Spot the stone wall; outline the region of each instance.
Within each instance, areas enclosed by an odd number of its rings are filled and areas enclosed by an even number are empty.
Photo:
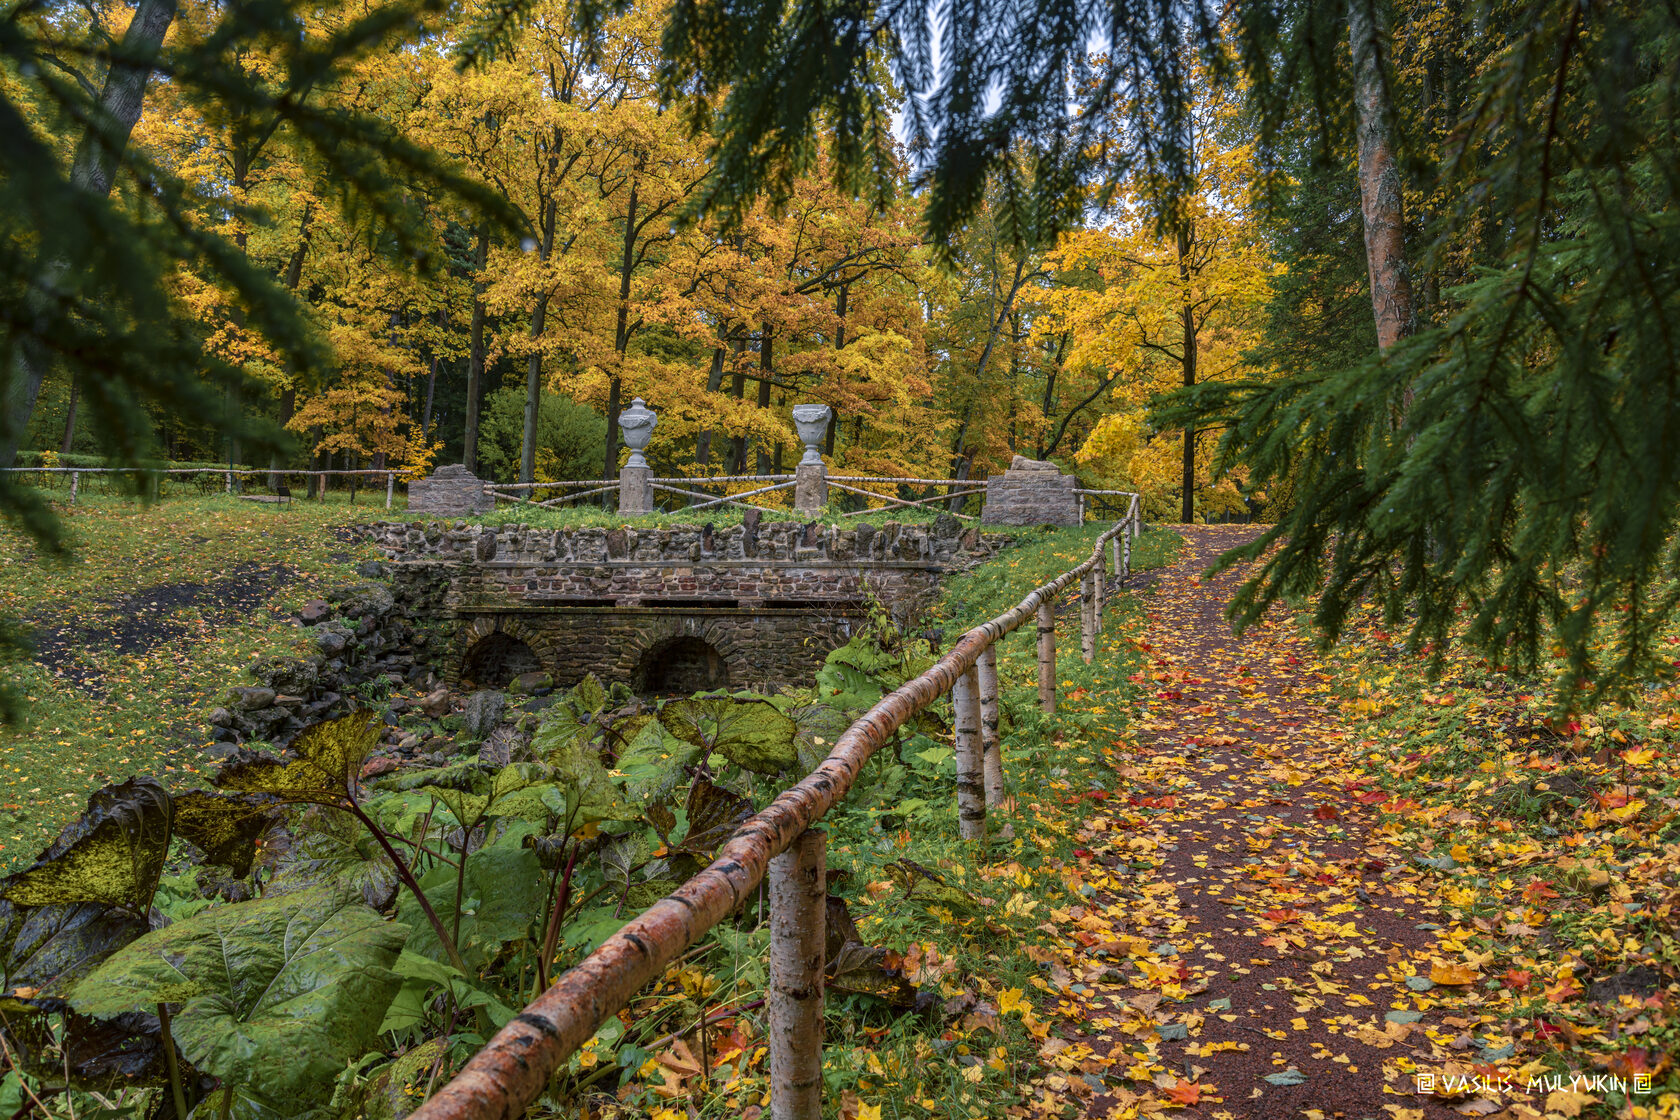
[[[992,557],[1008,540],[966,528],[948,515],[930,525],[834,526],[785,522],[648,529],[539,529],[528,526],[470,526],[464,521],[375,523],[369,531],[387,559],[391,582],[410,609],[448,620],[453,632],[437,670],[450,684],[467,684],[475,665],[503,658],[506,645],[480,646],[495,634],[518,640],[562,687],[590,672],[640,688],[662,644],[690,637],[717,652],[734,688],[807,683],[829,651],[847,641],[871,603],[883,603],[906,620],[930,604],[942,572],[966,568]]]
[[[808,686],[830,651],[845,643],[861,621],[858,612],[844,609],[776,613],[672,608],[619,608],[612,610],[568,610],[462,614],[451,648],[460,656],[451,658],[446,680],[452,685],[466,685],[459,671],[473,647],[498,635],[509,636],[529,647],[559,687],[568,687],[592,672],[605,681],[624,681],[636,692],[647,691],[662,656],[684,638],[699,639],[721,656],[730,689],[763,689],[777,685]]]
[[[465,522],[379,522],[369,527],[374,542],[390,560],[500,561],[527,564],[562,562],[647,561],[690,563],[736,560],[845,562],[868,561],[900,561],[962,568],[988,559],[1009,542],[1005,537],[987,536],[947,515],[928,525],[900,524],[841,526],[792,522],[746,523],[725,528],[676,526],[655,529],[541,528],[526,525],[470,526]]]

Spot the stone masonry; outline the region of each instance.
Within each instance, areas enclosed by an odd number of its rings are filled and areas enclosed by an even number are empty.
[[[1077,526],[1082,522],[1078,496],[1074,493],[1076,478],[1062,474],[1053,463],[1028,459],[1016,454],[1007,472],[988,478],[982,520],[984,524]]]
[[[465,523],[379,523],[371,526],[372,538],[388,560],[393,581],[410,601],[431,603],[456,629],[443,672],[457,683],[481,641],[518,642],[563,686],[590,672],[639,687],[657,669],[661,652],[701,642],[721,656],[732,688],[808,683],[830,650],[845,642],[873,600],[907,619],[930,601],[940,575],[988,560],[1006,541],[944,518],[932,525],[838,526],[784,522],[646,529],[539,529],[525,525],[469,526]]]
[[[484,491],[484,483],[470,472],[467,467],[458,464],[440,467],[426,478],[413,480],[409,485],[408,502],[409,511],[461,517],[489,511],[494,508],[494,499]]]

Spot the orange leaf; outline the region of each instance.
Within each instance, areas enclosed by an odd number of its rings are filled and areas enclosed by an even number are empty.
[[[1190,1106],[1199,1104],[1203,1085],[1180,1081],[1164,1093],[1167,1099],[1184,1106]]]

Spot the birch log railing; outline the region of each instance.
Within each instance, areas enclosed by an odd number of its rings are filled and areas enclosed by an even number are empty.
[[[166,476],[209,476],[222,480],[224,494],[235,494],[235,480],[254,477],[286,479],[302,477],[307,480],[311,497],[324,497],[327,479],[339,477],[381,479],[385,482],[385,508],[392,509],[398,477],[405,475],[404,471],[381,468],[353,469],[189,467],[185,468],[140,467],[101,467],[13,466],[0,470],[13,475],[65,475],[70,479],[69,502],[75,504],[81,488],[81,476],[127,476],[136,480],[160,479]]]
[[[413,1114],[416,1120],[482,1120],[517,1117],[543,1092],[555,1070],[611,1017],[718,923],[747,903],[768,873],[772,909],[767,1031],[773,1120],[821,1120],[821,1013],[824,966],[824,833],[815,826],[848,792],[867,761],[908,721],[950,691],[955,701],[960,829],[964,840],[984,840],[987,809],[1002,802],[1003,779],[997,717],[996,643],[1037,619],[1040,695],[1047,711],[1054,711],[1055,672],[1054,605],[1068,588],[1106,579],[1105,546],[1136,533],[1136,504],[1125,518],[1100,535],[1088,559],[1030,593],[1014,608],[966,632],[933,667],[888,695],[842,733],[831,752],[815,770],[741,825],[708,866],[640,914],[556,981],[484,1045],[459,1073]],[[1083,630],[1094,626],[1094,611],[1083,611]],[[1122,581],[1130,570],[1116,566]]]

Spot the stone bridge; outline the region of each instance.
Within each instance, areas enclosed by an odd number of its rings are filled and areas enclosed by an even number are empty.
[[[542,529],[525,525],[469,526],[465,521],[378,523],[372,529],[406,601],[445,624],[449,644],[443,667],[450,684],[468,688],[501,687],[525,672],[546,670],[562,688],[593,672],[605,681],[624,681],[639,693],[685,693],[707,689],[808,685],[828,653],[848,639],[874,604],[904,621],[931,601],[941,575],[985,561],[1008,541],[942,516],[932,525],[837,526],[820,523],[759,522],[750,516],[745,523],[726,528],[677,526],[654,529]]]

